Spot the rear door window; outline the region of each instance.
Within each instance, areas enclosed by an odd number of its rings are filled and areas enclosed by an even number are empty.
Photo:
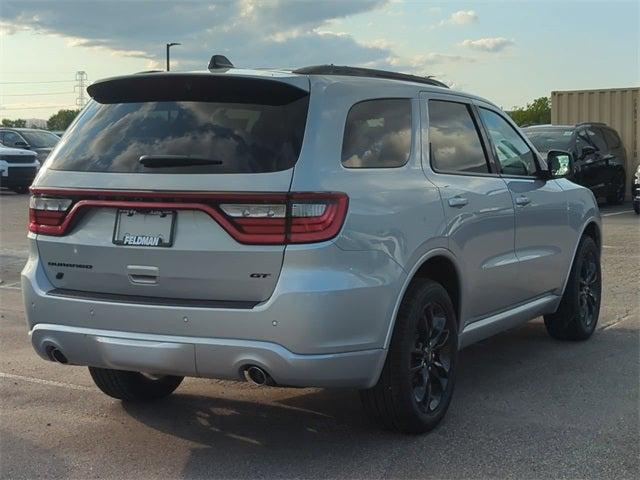
[[[480,138],[479,132],[471,111],[471,107],[467,104],[448,101],[430,100],[428,105],[429,125],[429,138],[431,165],[435,171],[446,173],[465,173],[469,174],[478,173],[486,174],[490,172],[488,162]]]
[[[412,130],[411,103],[410,99],[377,99],[360,102],[352,106],[347,116],[344,133],[342,149],[342,164],[348,168],[386,168],[399,167],[405,165],[409,158],[411,147]]]
[[[127,78],[99,85],[92,91],[94,99],[82,114],[50,161],[50,168],[58,170],[96,172],[149,173],[258,173],[281,171],[293,167],[299,156],[305,129],[309,93],[280,82],[242,78],[226,79],[203,76],[174,75],[166,77]],[[169,157],[171,165],[158,168],[159,162],[150,167],[139,160],[143,157]],[[185,158],[184,165],[178,165],[181,158]]]

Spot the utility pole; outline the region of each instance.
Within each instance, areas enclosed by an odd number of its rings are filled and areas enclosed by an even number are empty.
[[[178,43],[172,42],[174,43],[167,43],[166,46],[166,71],[170,71],[170,47],[180,45],[182,44]]]
[[[86,102],[85,94],[86,84],[88,77],[85,71],[78,71],[76,74],[75,79],[77,83],[73,90],[77,90],[78,95],[76,99],[76,106],[82,109],[85,106]]]

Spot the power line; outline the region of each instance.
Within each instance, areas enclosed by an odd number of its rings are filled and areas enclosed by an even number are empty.
[[[71,109],[75,108],[75,105],[45,105],[47,106],[43,106],[21,107],[1,107],[0,105],[0,111],[11,110],[22,110],[39,109],[62,108],[67,108]]]
[[[0,82],[0,84],[41,84],[62,83],[73,83],[77,80],[56,80],[52,81],[18,81]]]
[[[36,93],[14,94],[6,94],[0,93],[0,97],[9,96],[33,96],[48,95],[52,95],[75,94],[75,92],[73,91],[68,91],[66,92],[62,92],[40,93]]]

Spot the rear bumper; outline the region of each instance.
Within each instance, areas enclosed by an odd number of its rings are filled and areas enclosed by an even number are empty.
[[[141,334],[43,324],[38,324],[30,332],[32,343],[36,351],[42,358],[50,360],[49,351],[53,346],[63,353],[70,364],[95,366],[105,368],[187,376],[197,376],[237,380],[242,378],[242,371],[249,366],[259,366],[268,372],[278,385],[332,387],[353,387],[366,388],[374,385],[385,358],[383,349],[379,349],[336,354],[314,355],[297,355],[276,344],[256,341]]]
[[[387,256],[378,252],[345,252],[331,244],[313,246],[311,250],[300,248],[287,253],[277,286],[270,299],[251,308],[210,308],[202,306],[127,303],[99,298],[57,296],[43,269],[35,240],[31,234],[29,259],[22,273],[22,288],[28,325],[33,345],[40,356],[49,360],[48,348],[57,347],[72,364],[129,370],[217,378],[240,379],[245,366],[256,365],[267,371],[278,384],[296,386],[341,387],[368,388],[377,382],[386,354],[384,346],[396,299],[406,274]]]

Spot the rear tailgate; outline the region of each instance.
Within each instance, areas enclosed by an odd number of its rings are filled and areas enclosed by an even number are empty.
[[[56,288],[74,292],[92,292],[115,299],[160,297],[180,300],[257,303],[271,296],[281,269],[285,240],[279,228],[262,225],[264,217],[283,224],[293,169],[301,150],[309,98],[297,77],[298,86],[270,79],[240,77],[231,79],[214,75],[161,74],[126,77],[100,82],[88,90],[95,100],[86,108],[51,155],[35,185],[30,229],[38,232],[37,244],[48,279]],[[142,155],[152,159],[149,164],[140,163]]]

